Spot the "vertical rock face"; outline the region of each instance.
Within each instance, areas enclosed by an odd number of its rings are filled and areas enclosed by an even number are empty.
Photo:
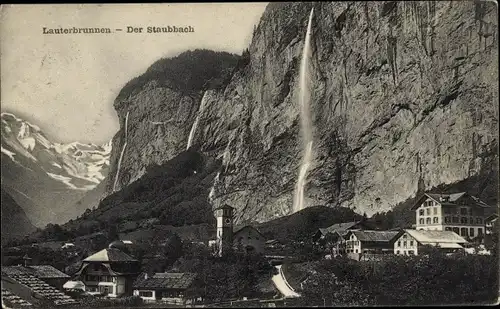
[[[210,197],[215,207],[227,203],[236,208],[237,220],[263,221],[291,213],[294,186],[299,171],[300,155],[298,88],[298,72],[309,12],[314,5],[311,68],[313,83],[311,108],[314,126],[314,162],[310,169],[305,193],[307,206],[320,204],[348,206],[369,214],[390,209],[421,191],[470,179],[477,195],[496,195],[498,170],[497,132],[498,118],[498,73],[497,68],[498,42],[496,5],[486,2],[392,2],[270,3],[261,19],[249,48],[249,59],[236,70],[225,88],[207,91],[193,145],[207,154],[222,158],[223,165]],[[140,176],[141,170],[147,164],[164,162],[184,149],[202,95],[186,97],[168,87],[159,88],[152,84],[124,101],[131,108],[128,132],[134,136],[129,143],[131,155],[126,168],[131,177],[123,179],[125,184]],[[122,142],[120,131],[114,139],[112,163],[116,164]],[[179,124],[157,127],[147,122],[172,120]],[[125,113],[119,105],[117,109],[123,123]],[[153,113],[158,118],[150,119],[144,115]]]

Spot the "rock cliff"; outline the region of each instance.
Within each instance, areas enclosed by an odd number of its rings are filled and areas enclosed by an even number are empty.
[[[486,2],[405,2],[270,3],[266,8],[248,49],[229,79],[217,88],[198,87],[189,97],[175,87],[152,79],[126,96],[118,97],[115,103],[123,128],[114,138],[108,189],[110,193],[124,139],[123,129],[127,109],[137,111],[128,123],[128,142],[123,158],[120,187],[140,178],[148,164],[166,162],[184,149],[196,117],[199,119],[191,146],[223,161],[209,198],[215,207],[225,203],[237,208],[237,221],[253,220],[263,221],[289,214],[292,210],[292,200],[301,157],[299,127],[298,72],[309,13],[314,6],[311,67],[313,83],[311,108],[314,128],[314,163],[310,170],[305,194],[307,205],[347,206],[368,214],[388,210],[428,189],[470,181],[475,194],[489,198],[497,194],[498,161],[497,138],[498,112],[498,42],[496,5]]]

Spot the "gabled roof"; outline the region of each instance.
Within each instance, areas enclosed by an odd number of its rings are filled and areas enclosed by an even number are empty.
[[[380,231],[366,230],[362,230],[360,231],[349,231],[348,234],[349,236],[352,232],[353,233],[359,241],[374,242],[389,242],[393,240],[400,232],[396,231]]]
[[[127,254],[118,249],[114,248],[106,248],[84,259],[84,262],[119,262],[138,261]]]
[[[465,239],[452,231],[447,231],[425,230],[421,230],[405,229],[404,231],[417,240],[420,244],[441,243],[468,243]]]
[[[460,206],[456,202],[462,198],[467,196],[471,198],[474,202],[474,206],[485,208],[489,208],[490,206],[480,200],[476,197],[469,194],[465,192],[460,192],[458,193],[443,194],[433,193],[424,193],[411,208],[411,210],[416,210],[422,203],[425,199],[429,198],[433,200],[442,205],[449,206]]]
[[[496,213],[489,215],[485,220],[485,221],[489,222],[487,221],[492,221],[498,218],[498,214]]]
[[[238,229],[234,232],[233,231],[233,236],[241,232],[246,229],[252,229],[254,230],[263,237],[265,236],[256,228],[250,225],[245,225],[247,226],[244,226]]]
[[[147,289],[186,289],[190,287],[193,283],[197,275],[198,274],[192,273],[156,273],[155,275],[149,278],[141,278],[137,280],[134,284],[134,288]]]
[[[62,272],[50,265],[37,265],[24,267],[26,266],[2,266],[2,272],[8,275],[19,275],[28,274],[33,275],[41,279],[64,278],[70,278],[70,276]]]
[[[358,224],[363,222],[361,221],[354,221],[350,222],[346,222],[334,224],[326,228],[319,228],[318,230],[324,235],[328,233],[331,233],[336,232],[342,235],[346,235],[347,230],[351,229],[357,225]]]
[[[9,270],[8,268],[2,267],[2,280],[4,280],[3,276],[4,274],[9,278],[29,288],[31,292],[38,296],[41,296],[43,299],[51,301],[55,306],[64,305],[72,305],[77,304],[77,301],[60,291],[56,288],[48,284],[39,278],[34,275],[16,269],[8,274]]]

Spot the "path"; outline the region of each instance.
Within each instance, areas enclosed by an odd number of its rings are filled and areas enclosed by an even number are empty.
[[[279,265],[274,267],[278,270],[278,274],[273,276],[272,279],[273,282],[276,287],[285,298],[301,297],[300,296],[300,295],[294,291],[292,287],[289,285],[284,276],[282,269],[281,270],[282,265]]]

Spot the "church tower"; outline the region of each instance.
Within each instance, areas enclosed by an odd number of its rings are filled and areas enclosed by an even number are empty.
[[[214,209],[215,215],[217,222],[217,247],[219,256],[223,255],[225,251],[232,247],[233,241],[233,218],[234,208],[227,205],[225,205]]]

